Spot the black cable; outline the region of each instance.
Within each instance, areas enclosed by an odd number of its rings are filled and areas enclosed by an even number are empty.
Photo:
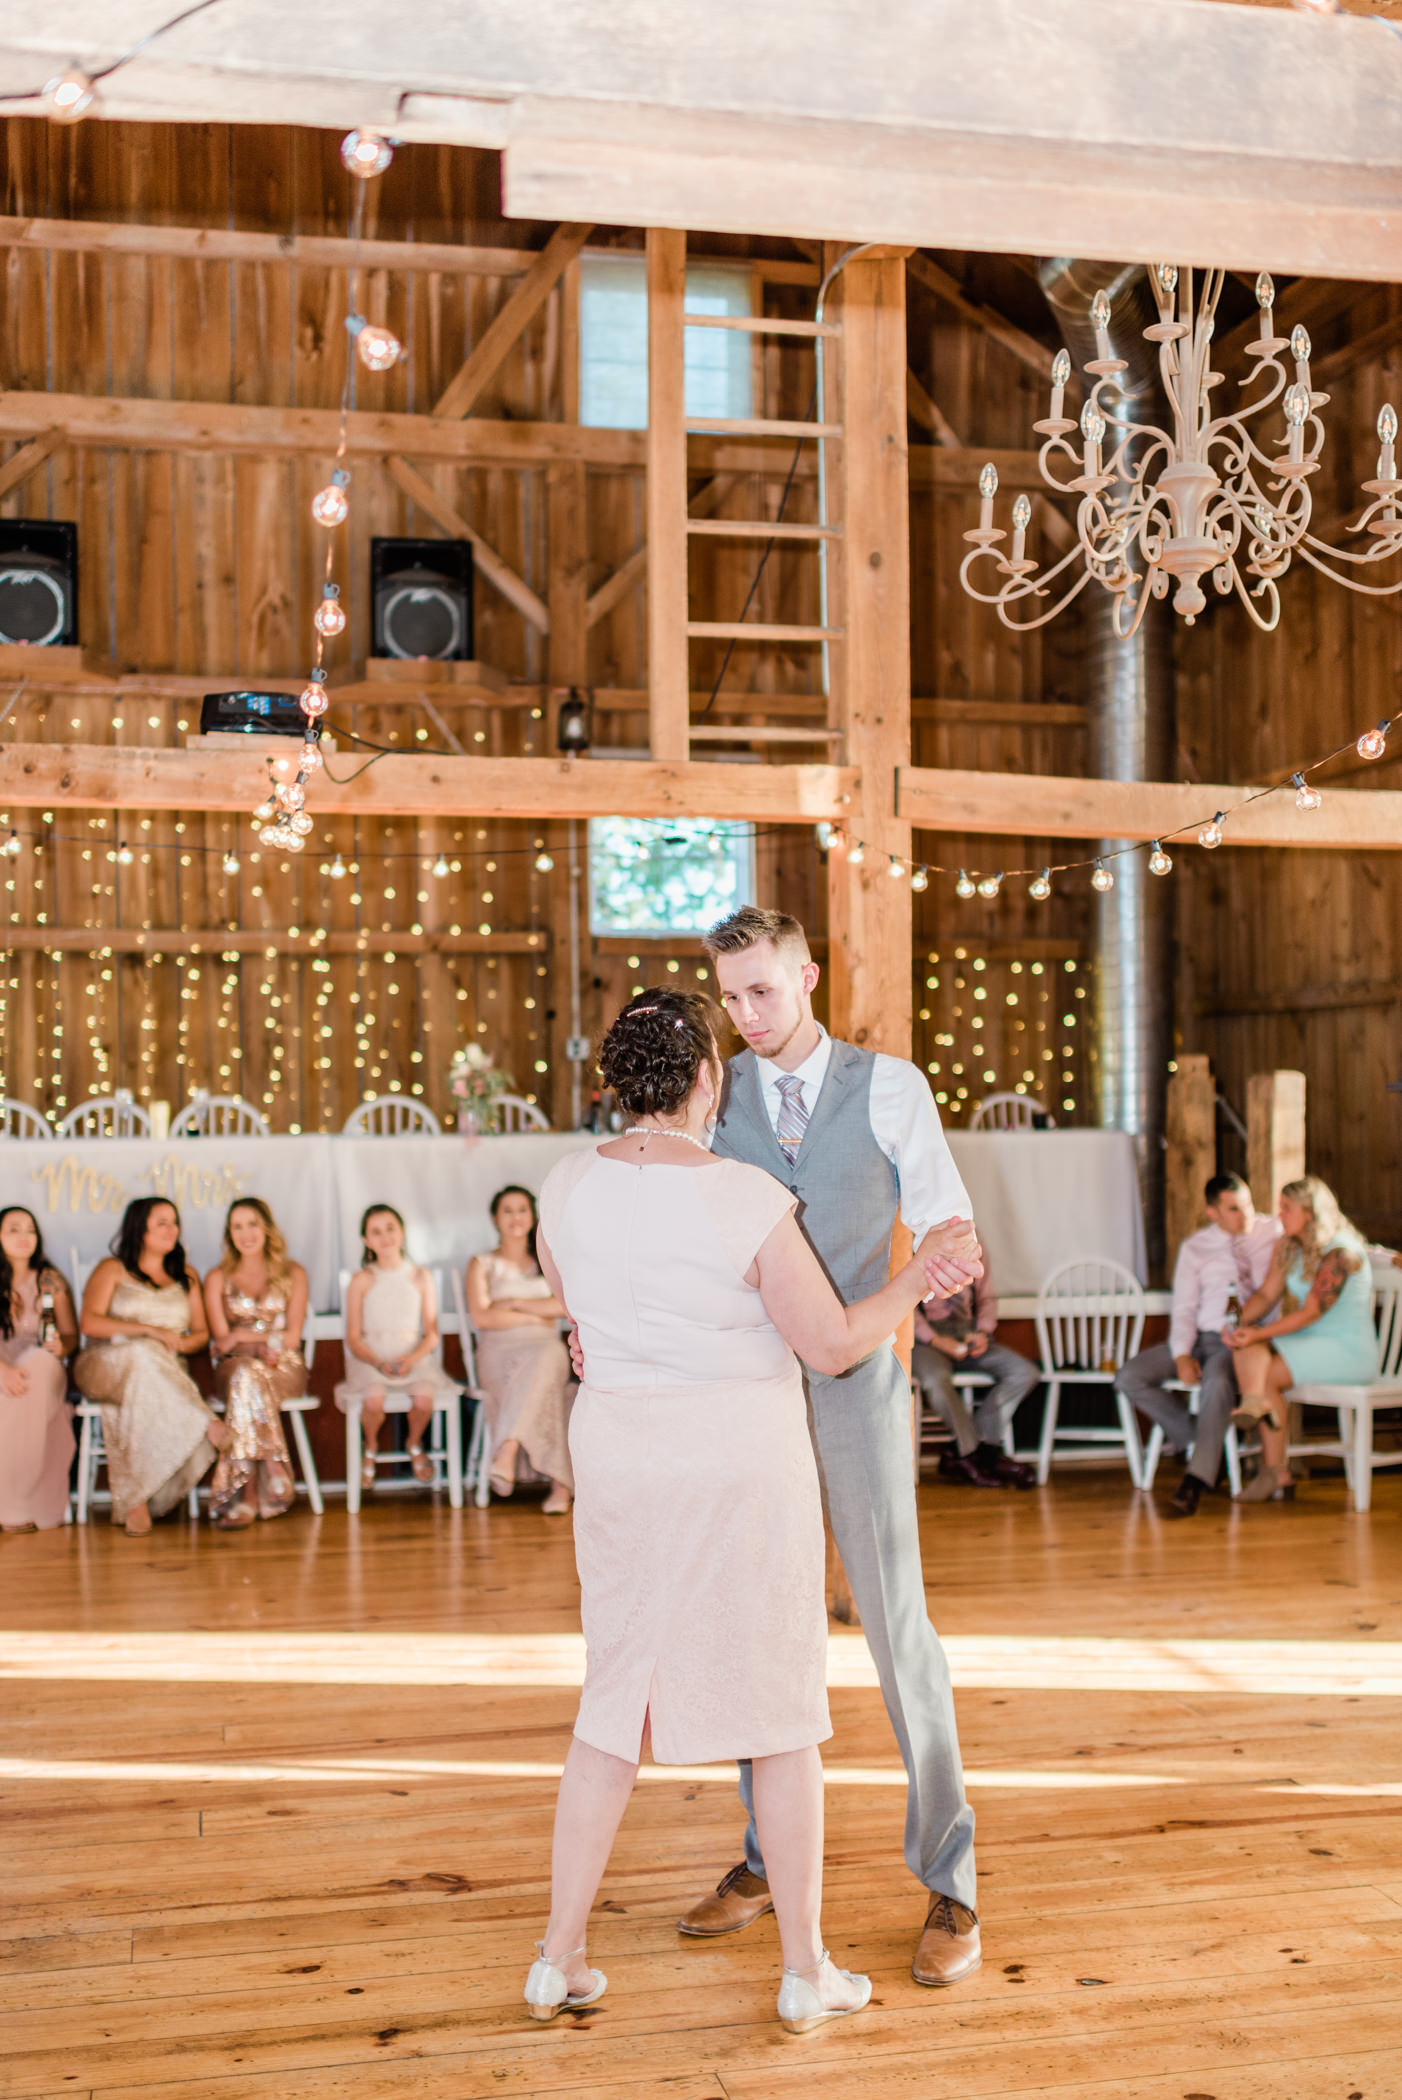
[[[193,0],[193,4],[152,28],[117,58],[104,67],[84,76],[91,87],[108,79],[131,63],[149,45],[185,21],[215,5],[220,4],[220,0]],[[8,102],[41,101],[47,90],[47,82],[45,87],[3,97]]]

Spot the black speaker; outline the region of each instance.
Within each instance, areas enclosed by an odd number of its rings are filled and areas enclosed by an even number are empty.
[[[216,731],[281,735],[302,738],[309,733],[309,725],[295,695],[246,691],[228,691],[204,695],[202,703],[200,726],[201,734]]]
[[[375,537],[371,540],[372,656],[413,660],[471,660],[474,655],[473,589],[473,553],[469,541]]]
[[[0,521],[0,643],[39,646],[75,645],[77,641],[78,548],[75,522],[18,519]]]

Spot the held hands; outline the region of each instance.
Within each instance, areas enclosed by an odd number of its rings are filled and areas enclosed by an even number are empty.
[[[969,1357],[976,1360],[984,1355],[987,1349],[989,1341],[989,1336],[980,1330],[975,1330],[966,1337],[966,1352]]]
[[[914,1258],[924,1266],[928,1285],[927,1295],[947,1299],[956,1296],[983,1273],[980,1245],[971,1220],[956,1218],[944,1221],[927,1232],[916,1249]]]
[[[1234,1328],[1224,1330],[1222,1338],[1233,1351],[1255,1345],[1266,1339],[1259,1327],[1252,1325],[1239,1325]]]

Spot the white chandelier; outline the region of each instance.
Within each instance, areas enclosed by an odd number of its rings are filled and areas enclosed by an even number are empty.
[[[1053,361],[1050,415],[1033,426],[1043,437],[1038,468],[1051,491],[1078,498],[1076,543],[1045,573],[1025,553],[1032,504],[1024,491],[1013,502],[1011,549],[998,552],[1007,535],[992,524],[997,471],[988,463],[978,477],[982,510],[959,575],[969,596],[997,607],[1001,622],[1014,629],[1041,627],[1062,611],[1092,579],[1114,596],[1114,629],[1123,639],[1135,633],[1151,597],[1164,598],[1176,578],[1173,605],[1190,626],[1207,602],[1200,580],[1209,573],[1220,596],[1235,592],[1258,627],[1271,632],[1280,618],[1278,583],[1296,554],[1347,588],[1378,597],[1402,591],[1402,580],[1371,584],[1330,564],[1368,569],[1402,551],[1402,486],[1395,469],[1396,412],[1385,405],[1376,420],[1380,448],[1375,479],[1362,484],[1371,500],[1352,530],[1372,538],[1358,551],[1333,548],[1312,536],[1310,476],[1318,467],[1326,433],[1318,412],[1330,398],[1310,386],[1310,335],[1297,325],[1288,341],[1273,334],[1274,284],[1266,271],[1258,276],[1259,333],[1247,352],[1255,362],[1241,386],[1260,390],[1234,413],[1213,415],[1211,395],[1223,377],[1210,369],[1211,344],[1225,271],[1204,270],[1195,304],[1193,269],[1158,263],[1147,270],[1160,318],[1142,333],[1156,345],[1174,431],[1128,419],[1119,378],[1127,362],[1110,354],[1110,297],[1101,289],[1089,307],[1098,355],[1083,368],[1095,381],[1077,423],[1062,412],[1072,361],[1064,348]],[[1070,572],[1070,579],[1051,608],[1014,619],[1012,609],[1050,596]],[[979,588],[972,571],[988,558],[1000,580],[995,589]],[[1279,401],[1284,434],[1268,437],[1259,422]],[[1102,456],[1108,430],[1113,450]]]

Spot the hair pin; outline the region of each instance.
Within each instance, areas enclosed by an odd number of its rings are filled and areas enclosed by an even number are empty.
[[[630,1018],[641,1015],[661,1012],[660,1006],[654,1005],[630,1008],[625,1017]],[[681,1017],[673,1017],[673,1027],[679,1030],[684,1028],[685,1024]]]

